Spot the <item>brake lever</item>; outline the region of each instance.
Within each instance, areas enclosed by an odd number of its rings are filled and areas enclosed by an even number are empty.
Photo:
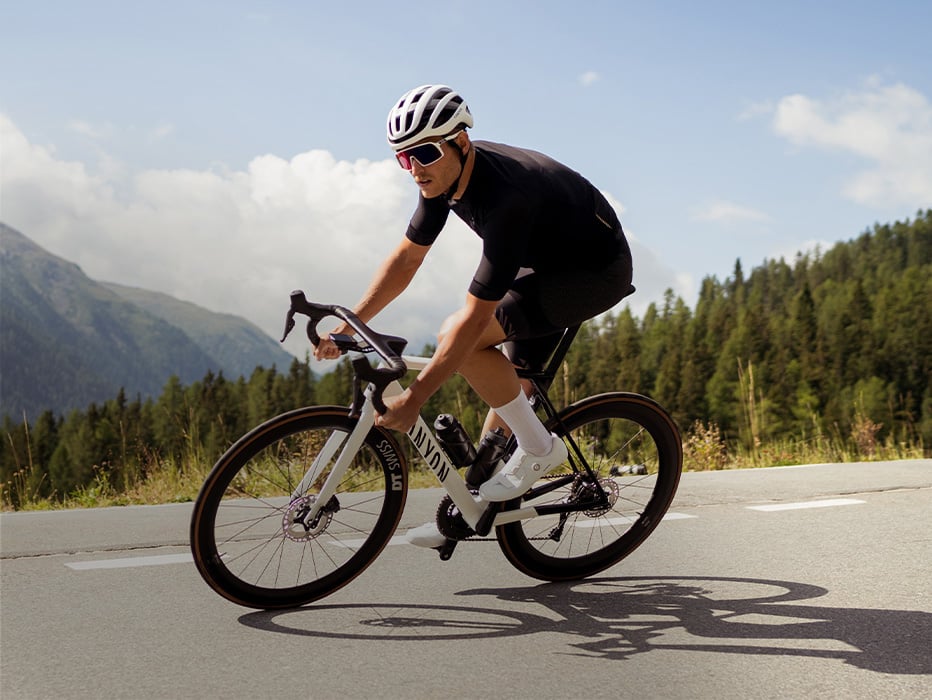
[[[279,342],[283,343],[288,336],[295,327],[295,322],[294,317],[295,311],[292,307],[287,313],[286,318],[284,334],[283,335]]]

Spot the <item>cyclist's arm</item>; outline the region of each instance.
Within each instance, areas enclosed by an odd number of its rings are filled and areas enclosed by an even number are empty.
[[[407,288],[431,247],[428,245],[418,245],[405,237],[378,268],[366,292],[354,308],[354,313],[365,322],[369,321]],[[340,352],[326,333],[313,351],[316,360],[339,358]],[[346,323],[342,323],[331,331],[335,334],[353,334],[352,330]]]
[[[405,237],[398,245],[383,262],[377,270],[365,293],[353,310],[360,319],[367,323],[408,287],[431,247],[414,243]],[[351,331],[345,324],[334,331],[338,333],[347,333]]]

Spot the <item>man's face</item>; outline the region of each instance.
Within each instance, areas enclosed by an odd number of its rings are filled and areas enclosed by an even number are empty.
[[[430,165],[424,166],[417,162],[416,158],[412,160],[411,174],[421,193],[424,198],[432,198],[440,196],[447,192],[455,183],[461,172],[461,152],[459,146],[454,141],[441,144],[444,153],[443,157]],[[428,142],[435,139],[427,139],[423,142]]]

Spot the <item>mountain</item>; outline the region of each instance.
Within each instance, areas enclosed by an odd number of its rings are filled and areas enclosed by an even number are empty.
[[[250,373],[256,365],[288,364],[291,358],[247,321],[209,311],[154,293],[102,284],[87,277],[77,265],[50,254],[17,230],[0,223],[0,382],[0,413],[21,421],[24,411],[30,421],[46,410],[62,413],[113,398],[123,387],[128,395],[158,396],[171,374],[187,384],[202,378],[209,370],[233,377]],[[245,360],[230,358],[240,352]]]
[[[211,312],[192,303],[179,300],[162,293],[111,283],[103,283],[103,286],[140,308],[182,330],[205,352],[221,366],[228,377],[249,376],[257,366],[271,367],[273,363],[280,369],[286,369],[294,357],[283,350],[279,344],[251,322],[234,315]]]

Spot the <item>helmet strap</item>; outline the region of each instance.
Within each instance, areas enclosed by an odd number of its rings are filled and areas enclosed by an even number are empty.
[[[447,193],[447,197],[451,204],[455,204],[463,195],[468,185],[475,162],[475,148],[471,143],[468,150],[464,155],[460,149],[461,172]]]

